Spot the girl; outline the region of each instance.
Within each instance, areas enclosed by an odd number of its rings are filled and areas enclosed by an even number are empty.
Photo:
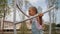
[[[42,18],[43,14],[41,13],[38,15],[39,16],[30,20],[30,23],[32,23],[32,34],[43,34],[42,27]],[[32,16],[36,15],[38,13],[36,7],[30,7],[29,10],[29,15]]]

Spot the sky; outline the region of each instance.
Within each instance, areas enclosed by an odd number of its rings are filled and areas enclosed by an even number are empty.
[[[38,7],[39,5],[42,9],[42,13],[43,12],[47,9],[47,5],[46,0],[35,0],[31,1],[33,0],[28,0],[29,2],[30,3],[35,6]],[[18,12],[16,12],[16,21],[21,21],[22,20],[22,16],[17,15],[20,13]],[[5,20],[12,21],[13,21],[13,13],[12,11],[9,16],[6,17],[9,17]],[[46,13],[45,15],[44,13],[43,20],[45,21],[49,21],[48,13]],[[58,19],[57,21],[58,23],[60,19],[58,17],[60,16],[59,14],[56,15],[58,16],[57,19]],[[13,2],[10,0],[8,1],[8,5],[9,4]],[[12,7],[10,5],[11,9],[9,10],[12,10]],[[21,12],[20,15],[22,15]],[[60,11],[60,10],[59,9],[59,11]],[[58,13],[59,13],[59,12],[58,11]]]

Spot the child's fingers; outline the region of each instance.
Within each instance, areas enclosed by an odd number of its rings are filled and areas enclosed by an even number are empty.
[[[41,13],[38,15],[42,17],[43,15],[43,13]]]

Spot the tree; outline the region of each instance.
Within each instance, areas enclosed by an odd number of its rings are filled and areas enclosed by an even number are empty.
[[[57,17],[56,12],[57,14],[56,10],[58,9],[57,4],[57,0],[47,0],[48,2],[47,1],[48,5],[48,9],[49,8],[55,5],[56,7],[54,9],[50,10],[49,14],[50,20],[50,32],[49,33],[51,34],[52,33],[51,30],[51,22],[56,23],[56,15]],[[55,26],[54,26],[52,30],[53,30]]]
[[[52,23],[52,34],[57,34],[56,31],[55,26],[56,28],[56,24],[54,23]]]
[[[49,25],[45,24],[43,26],[43,30],[48,31],[49,29]]]
[[[26,23],[24,22],[22,22],[20,30],[21,32],[21,34],[27,34],[27,28],[28,30]]]
[[[9,9],[10,9],[8,5],[8,0],[0,0],[0,18],[3,17],[4,17],[11,12],[10,11]]]
[[[0,17],[2,25],[1,23],[2,28],[1,26],[2,32],[2,34],[3,34],[4,25],[4,21],[5,17],[8,12],[8,0],[0,0]],[[2,18],[4,19],[1,19]]]
[[[56,27],[60,27],[60,24],[57,24]]]

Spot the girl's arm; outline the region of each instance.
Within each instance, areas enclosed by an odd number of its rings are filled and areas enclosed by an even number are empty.
[[[41,25],[42,25],[42,18],[43,14],[41,13],[40,13],[37,18],[38,23]]]
[[[30,24],[32,24],[32,20],[30,20]]]

